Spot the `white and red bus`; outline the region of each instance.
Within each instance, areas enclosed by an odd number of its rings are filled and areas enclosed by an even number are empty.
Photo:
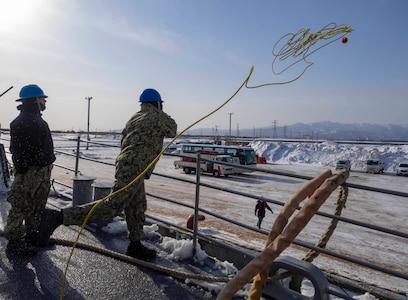
[[[256,167],[257,162],[255,150],[253,148],[246,146],[239,146],[208,144],[191,144],[187,143],[180,146],[180,156],[192,156],[196,157],[198,151],[209,151],[217,153],[220,155],[229,155],[233,158],[233,163],[247,166]],[[252,170],[236,167],[234,167],[234,173],[238,174],[252,172]]]

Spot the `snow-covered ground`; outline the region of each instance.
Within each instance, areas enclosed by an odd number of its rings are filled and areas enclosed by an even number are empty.
[[[408,159],[408,145],[389,145],[347,144],[331,142],[307,143],[254,141],[249,144],[256,150],[257,154],[265,157],[268,163],[258,167],[314,177],[328,168],[334,170],[337,159],[351,159],[352,169],[348,182],[404,192],[408,192],[408,178],[394,175],[398,163]],[[408,256],[406,250],[406,240],[373,233],[369,230],[356,231],[347,224],[338,227],[327,248],[346,254],[354,254],[361,258],[372,262],[385,261],[387,266],[405,273],[408,266]],[[408,233],[408,202],[406,198],[351,189],[343,216]],[[246,176],[217,179],[210,176],[202,176],[201,181],[212,184],[216,183],[222,187],[232,188],[270,199],[285,202],[305,181],[256,172]],[[232,195],[208,195],[202,190],[200,204],[205,208],[216,208],[218,212],[251,226],[255,226],[256,218],[253,213],[255,200]],[[352,267],[340,262],[329,261],[323,257],[318,257],[314,263],[322,268],[340,272],[348,277],[407,292],[406,281],[383,277],[377,273],[355,274]],[[156,175],[146,182],[146,192],[163,190],[168,197],[191,205],[194,200],[194,188],[168,182]],[[208,219],[200,224],[200,231],[210,231],[226,240],[249,244],[262,249],[266,236],[249,234],[243,230],[231,231],[224,227],[216,226]],[[149,198],[148,213],[183,226],[191,210],[180,208],[175,209],[165,203]],[[100,181],[113,181],[113,167],[93,164],[81,161],[79,168],[83,174],[95,176]],[[315,217],[298,237],[312,243],[318,240],[328,223],[327,219]],[[113,163],[119,148],[90,147],[89,151],[81,148],[83,156]],[[174,157],[161,157],[154,172],[168,174],[185,179],[195,179],[173,166]],[[363,173],[364,161],[369,158],[379,158],[385,161],[385,173],[379,175]],[[167,241],[171,254],[179,259],[190,254],[189,248],[183,244],[189,242],[171,242]],[[262,225],[267,230],[271,227],[281,207],[273,204],[274,215],[267,214]],[[72,157],[57,153],[57,163],[61,165],[69,164],[73,168]],[[73,173],[54,168],[55,175],[59,179],[63,177],[70,181]],[[329,198],[320,210],[332,213],[334,200]],[[290,248],[284,253],[296,257],[302,257],[298,250]],[[67,143],[56,140],[56,149],[66,150]],[[362,295],[359,299],[376,299],[369,295]],[[70,151],[75,149],[75,143],[71,142]],[[109,226],[125,226],[118,223]],[[1,141],[8,148],[7,141]],[[99,137],[90,137],[95,141]]]

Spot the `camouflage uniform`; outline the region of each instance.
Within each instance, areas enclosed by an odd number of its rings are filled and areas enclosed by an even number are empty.
[[[177,125],[173,119],[162,111],[147,103],[141,103],[141,110],[131,117],[122,133],[121,147],[121,151],[116,160],[115,180],[112,190],[115,191],[125,186],[140,174],[153,160],[162,150],[164,137],[173,137],[176,135]],[[88,222],[100,222],[108,220],[119,215],[124,209],[129,235],[130,242],[139,241],[144,238],[143,231],[143,226],[145,221],[146,201],[144,183],[144,179],[148,179],[153,171],[154,166],[149,169],[144,178],[143,178],[124,191],[102,203],[97,207]],[[96,202],[92,202],[83,205],[67,208],[63,210],[63,225],[82,225],[85,218]]]
[[[8,193],[7,201],[11,204],[11,208],[9,212],[5,229],[6,237],[10,240],[19,240],[26,236],[33,240],[36,239],[43,209],[45,208],[50,187],[50,180],[52,165],[44,167],[33,167],[23,174],[16,174],[10,190]]]
[[[7,197],[7,201],[12,205],[7,218],[7,223],[5,227],[5,234],[9,241],[17,241],[25,239],[35,241],[38,237],[38,229],[41,218],[42,211],[44,210],[48,197],[52,164],[55,160],[53,142],[50,130],[47,123],[42,119],[39,107],[33,100],[27,100],[17,107],[21,111],[18,117],[10,123],[10,149],[15,172],[15,177]]]

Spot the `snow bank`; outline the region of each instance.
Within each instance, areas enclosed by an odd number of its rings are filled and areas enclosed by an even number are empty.
[[[336,161],[342,159],[347,159],[351,160],[351,168],[355,170],[363,170],[365,160],[370,159],[382,159],[385,163],[385,171],[390,172],[396,172],[397,165],[401,162],[408,160],[408,145],[366,144],[354,144],[339,143],[327,141],[328,142],[315,142],[311,143],[299,142],[275,142],[259,141],[255,140],[248,145],[255,149],[258,155],[265,157],[268,163],[285,164],[310,164],[318,166],[322,166],[335,167]]]

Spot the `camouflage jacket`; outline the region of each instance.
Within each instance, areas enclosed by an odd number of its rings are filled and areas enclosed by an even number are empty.
[[[130,176],[136,175],[143,171],[162,150],[164,137],[174,137],[177,132],[177,124],[169,115],[147,103],[142,103],[140,111],[133,115],[126,125],[122,132],[121,151],[116,160],[116,177],[120,176],[125,173]],[[146,174],[147,179],[153,170],[153,166]]]
[[[38,112],[27,110],[20,106],[19,108],[21,111],[18,117],[11,122],[10,127],[10,134],[11,138],[10,143],[10,150],[12,154],[12,159],[16,173],[24,174],[29,168],[34,166],[43,167],[52,164],[55,160],[53,141],[49,127],[46,121],[43,120],[40,113]]]

